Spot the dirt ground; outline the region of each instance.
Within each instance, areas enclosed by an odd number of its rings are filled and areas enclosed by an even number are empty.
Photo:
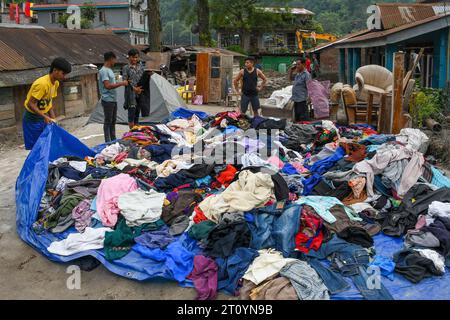
[[[24,148],[19,134],[14,146],[13,142],[0,145],[0,299],[105,299],[190,300],[195,299],[196,295],[195,289],[181,287],[175,282],[154,281],[148,282],[139,282],[123,278],[114,274],[101,265],[90,272],[81,271],[81,288],[77,290],[68,290],[66,283],[69,276],[66,272],[69,265],[55,263],[50,261],[21,240],[16,233],[15,218],[16,213],[15,200],[15,183],[28,153]],[[91,147],[103,143],[102,125],[96,124],[83,125],[87,122],[87,116],[63,121],[59,124]],[[203,107],[202,111],[219,112],[226,109],[219,107]],[[117,125],[117,135],[120,136],[128,130],[127,126]],[[220,295],[220,299],[231,299],[229,296]]]

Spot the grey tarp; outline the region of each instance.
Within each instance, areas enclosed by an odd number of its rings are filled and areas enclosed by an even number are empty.
[[[147,117],[143,117],[138,121],[141,123],[153,123],[160,122],[167,118],[173,111],[180,107],[186,107],[186,105],[174,87],[163,77],[157,74],[153,74],[151,77],[150,86],[150,115]],[[124,87],[120,87],[116,89],[117,91],[118,108],[117,117],[117,124],[128,124],[128,112],[123,108],[124,102]],[[87,123],[104,123],[104,115],[103,108],[100,100],[92,113]]]

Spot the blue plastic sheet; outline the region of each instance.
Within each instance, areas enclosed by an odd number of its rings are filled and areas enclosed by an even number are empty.
[[[394,280],[392,281],[382,276],[382,282],[391,294],[395,300],[448,300],[450,289],[450,272],[449,268],[446,268],[446,272],[443,276],[439,277],[434,276],[423,280],[418,284],[414,284],[407,280],[402,276],[394,272]],[[376,253],[379,255],[392,258],[395,252],[402,250],[404,241],[402,238],[396,238],[380,234],[374,237]],[[346,278],[347,282],[351,285],[351,289],[347,291],[331,296],[331,300],[359,300],[363,298],[350,279]]]
[[[194,114],[200,118],[201,120],[205,119],[209,116],[207,113],[199,111],[192,110],[184,108],[178,108],[178,109],[173,112],[172,112],[171,116],[175,118],[183,118],[187,119],[192,117]]]
[[[133,250],[122,259],[111,262],[106,260],[102,250],[92,250],[65,257],[49,253],[46,248],[54,241],[65,239],[71,233],[76,231],[73,227],[60,234],[45,233],[38,235],[33,231],[32,226],[37,217],[39,204],[45,189],[49,162],[64,156],[94,156],[96,152],[86,146],[73,136],[56,125],[48,125],[26,160],[16,183],[16,216],[17,230],[20,238],[52,261],[61,262],[68,262],[84,256],[92,256],[99,260],[107,269],[114,273],[127,278],[142,281],[157,278],[173,280],[173,274],[164,263],[145,258]],[[394,275],[394,282],[382,277],[383,283],[395,299],[404,300],[410,299],[423,300],[433,300],[448,299],[450,290],[450,270],[446,267],[446,274],[440,277],[433,277],[425,279],[418,284],[413,284],[398,274]],[[387,257],[392,257],[394,253],[402,249],[404,240],[400,238],[394,238],[380,234],[374,237],[377,254]],[[362,299],[361,295],[348,278],[351,289],[331,297],[334,300],[355,300]],[[196,242],[185,233],[176,240],[189,251],[196,255],[202,253]],[[192,281],[187,280],[179,284],[188,287],[193,287]],[[96,150],[101,150],[106,145],[101,145]]]
[[[72,227],[63,233],[55,234],[48,232],[39,235],[34,232],[32,225],[36,220],[40,201],[45,191],[45,186],[47,179],[49,163],[63,156],[76,156],[84,158],[86,156],[94,156],[96,153],[82,143],[75,137],[56,125],[48,125],[27,158],[16,182],[16,217],[17,231],[21,239],[36,249],[49,259],[56,262],[68,262],[84,256],[92,256],[99,260],[110,271],[124,277],[141,281],[157,278],[172,280],[172,274],[164,263],[145,258],[133,251],[121,259],[110,262],[106,260],[102,250],[92,250],[65,257],[53,254],[47,251],[47,247],[54,241],[65,239],[70,234],[77,231]],[[201,252],[195,241],[185,234],[175,240],[196,255]],[[185,286],[192,286],[192,282],[187,280],[179,284]]]

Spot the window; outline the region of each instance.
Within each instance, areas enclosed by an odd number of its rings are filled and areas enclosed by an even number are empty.
[[[276,34],[267,33],[263,34],[263,47],[269,52],[275,52],[280,50],[280,49],[285,47],[284,39],[284,35],[282,34]]]
[[[51,12],[50,17],[50,23],[53,24],[57,23],[57,17],[56,12]]]
[[[138,43],[138,38],[136,37],[134,37],[134,42],[136,46]]]
[[[140,14],[140,23],[142,26],[145,22],[144,15]]]
[[[240,45],[240,36],[237,34],[227,34],[225,33],[220,35],[220,47],[225,48],[235,45]]]
[[[104,22],[105,20],[104,12],[102,11],[100,11],[98,12],[99,22]]]

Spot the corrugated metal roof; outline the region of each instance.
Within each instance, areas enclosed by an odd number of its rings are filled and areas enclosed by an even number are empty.
[[[109,31],[85,30],[78,30],[74,31],[62,29],[30,29],[0,28],[0,71],[28,70],[28,69],[49,67],[53,59],[57,57],[65,57],[72,65],[93,64],[102,64],[104,51],[112,51],[118,56],[118,63],[127,63],[126,54],[132,47],[129,43]]]
[[[417,22],[411,23],[395,28],[389,30],[379,31],[373,31],[363,35],[351,38],[340,43],[339,43],[338,47],[343,45],[350,44],[378,39],[386,37],[393,34],[419,26],[425,24],[444,18],[450,15],[450,13],[445,14],[447,15],[442,15],[434,16],[427,18]]]
[[[16,51],[8,46],[7,44],[0,40],[0,70],[8,70],[12,68],[13,69],[19,70],[25,66],[28,68],[33,68],[33,66],[25,61],[24,57],[23,57]]]
[[[358,37],[365,34],[369,32],[369,30],[363,30],[353,33],[349,34],[340,38],[333,42],[327,43],[322,44],[314,48],[313,48],[306,50],[306,52],[311,53],[316,53],[328,48],[332,47],[340,43],[342,43],[352,38]]]
[[[429,4],[421,3],[406,4],[392,3],[381,3],[377,5],[380,10],[383,28],[386,30],[398,27],[403,25],[417,22],[450,11],[450,4],[442,3],[427,3]]]

